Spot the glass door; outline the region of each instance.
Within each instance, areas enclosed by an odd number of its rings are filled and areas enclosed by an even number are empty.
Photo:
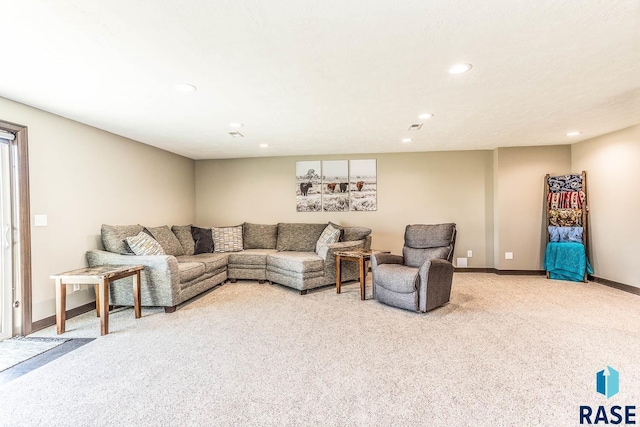
[[[10,182],[11,178],[10,159],[10,141],[0,138],[0,254],[0,340],[12,337],[13,327],[12,317],[13,289],[13,282],[12,239],[13,233],[11,219],[12,210],[11,203],[11,186]]]

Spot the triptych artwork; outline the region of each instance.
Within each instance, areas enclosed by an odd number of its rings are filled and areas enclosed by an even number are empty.
[[[359,160],[303,161],[296,162],[296,208],[298,212],[323,212],[370,211],[377,211],[377,167],[375,159]]]

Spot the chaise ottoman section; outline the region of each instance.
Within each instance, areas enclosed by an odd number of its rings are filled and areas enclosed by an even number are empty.
[[[284,251],[273,254],[267,256],[266,276],[267,280],[297,289],[303,291],[324,285],[324,260],[313,252]]]
[[[243,251],[230,253],[228,256],[228,276],[230,280],[234,281],[238,279],[255,280],[262,281],[266,280],[266,261],[268,255],[277,253],[277,249],[248,249]]]

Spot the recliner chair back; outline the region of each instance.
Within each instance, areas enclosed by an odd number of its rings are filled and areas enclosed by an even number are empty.
[[[404,264],[413,267],[418,267],[427,259],[443,259],[451,262],[453,257],[456,235],[456,223],[446,223],[444,224],[427,225],[421,224],[411,225],[407,225],[405,231],[403,252],[404,260]]]

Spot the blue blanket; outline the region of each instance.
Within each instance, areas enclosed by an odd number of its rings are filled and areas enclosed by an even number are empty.
[[[586,257],[584,245],[580,243],[562,242],[551,242],[547,244],[544,267],[549,273],[549,277],[552,279],[576,281],[583,281],[585,272],[593,275],[593,270]]]

